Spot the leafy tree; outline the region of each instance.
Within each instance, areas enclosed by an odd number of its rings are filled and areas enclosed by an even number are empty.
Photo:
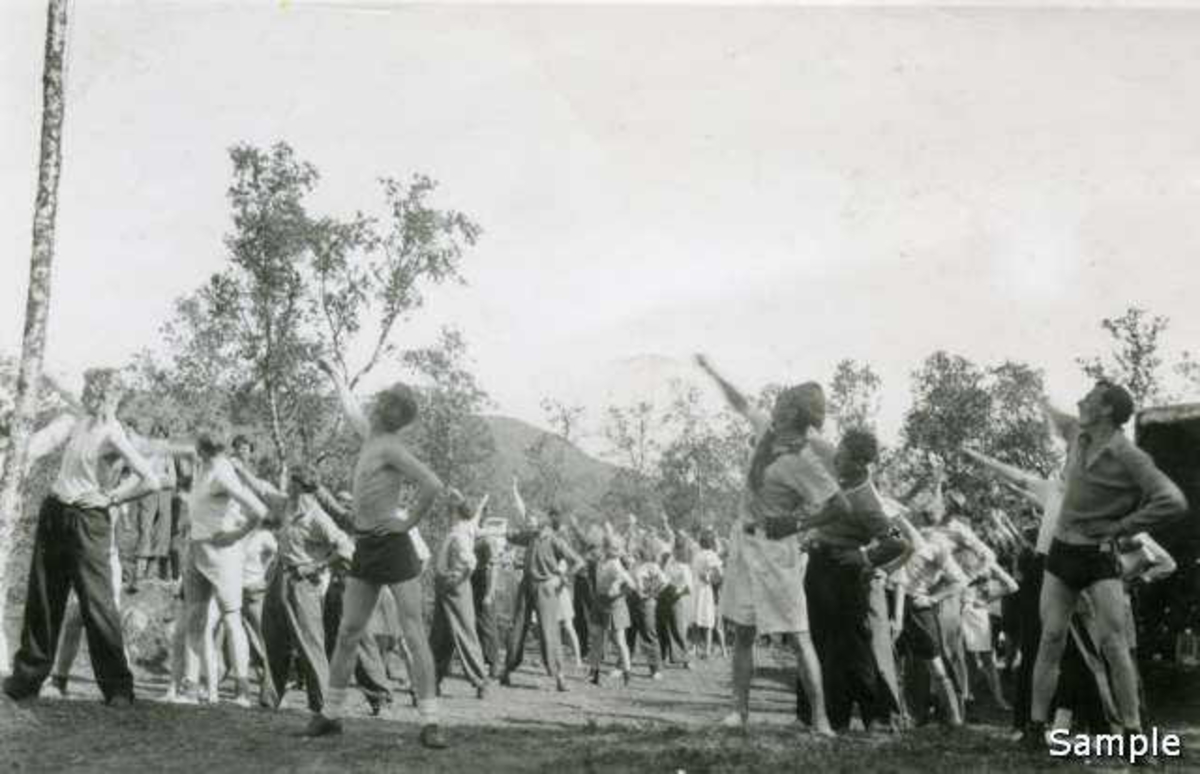
[[[744,421],[725,411],[714,417],[703,410],[699,390],[693,388],[677,390],[675,399],[663,417],[663,424],[671,431],[671,438],[663,447],[657,466],[657,489],[668,520],[676,527],[694,529],[702,524],[731,521],[736,514],[747,447]]]
[[[1101,319],[1101,326],[1113,338],[1113,348],[1108,357],[1077,358],[1077,362],[1087,376],[1094,379],[1109,378],[1125,386],[1130,391],[1138,408],[1155,405],[1163,400],[1162,361],[1160,337],[1170,327],[1168,318],[1150,313],[1140,307],[1130,307],[1119,317]]]
[[[661,449],[657,435],[661,422],[652,403],[647,401],[641,401],[625,407],[611,406],[607,409],[603,432],[621,468],[611,482],[609,491],[604,497],[603,508],[612,516],[622,516],[631,513],[647,518],[649,514],[659,512],[660,506],[654,490],[653,474]]]
[[[524,484],[525,496],[529,503],[544,510],[552,506],[561,507],[574,500],[574,485],[566,470],[566,456],[569,445],[575,441],[585,411],[582,406],[565,404],[552,398],[544,398],[540,404],[553,434],[540,434],[525,450],[525,458],[532,472],[532,478]]]
[[[392,336],[397,325],[423,306],[425,288],[449,281],[462,282],[461,263],[468,247],[475,244],[481,229],[462,213],[434,208],[429,201],[437,185],[427,177],[416,176],[407,184],[388,178],[380,180],[386,215],[379,219],[358,213],[345,220],[310,213],[305,202],[320,180],[316,168],[298,158],[286,143],[278,143],[268,150],[242,144],[230,149],[234,180],[229,190],[233,227],[225,240],[230,262],[201,288],[177,302],[175,317],[162,329],[169,357],[163,363],[144,357],[138,367],[144,389],[173,397],[191,423],[204,416],[224,416],[239,425],[264,428],[280,476],[293,456],[326,458],[340,431],[340,413],[334,410],[313,365],[315,353],[325,352],[354,387],[381,363],[398,355]],[[351,356],[362,351],[363,363],[353,366]]]
[[[851,359],[842,359],[836,366],[829,388],[828,401],[829,413],[836,422],[839,432],[855,427],[873,428],[881,405],[881,395],[882,381],[867,362],[860,364]]]

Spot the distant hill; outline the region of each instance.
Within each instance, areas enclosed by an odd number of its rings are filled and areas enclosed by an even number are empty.
[[[617,471],[617,467],[594,458],[561,438],[520,420],[507,416],[482,416],[493,437],[495,452],[491,463],[491,482],[489,488],[497,515],[509,515],[512,506],[510,491],[513,474],[525,479],[535,475],[525,451],[546,436],[551,449],[562,451],[564,477],[570,483],[570,492],[564,496],[565,503],[585,516],[592,515]]]

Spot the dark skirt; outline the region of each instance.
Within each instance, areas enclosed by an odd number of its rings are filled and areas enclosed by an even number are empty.
[[[412,539],[408,533],[381,535],[366,535],[358,538],[349,574],[352,577],[380,586],[402,583],[419,577],[423,569],[423,562],[419,557]]]

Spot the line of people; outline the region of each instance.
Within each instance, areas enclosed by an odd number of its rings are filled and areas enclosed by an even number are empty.
[[[128,707],[134,692],[117,605],[120,588],[110,516],[115,508],[162,490],[165,466],[151,461],[193,458],[180,620],[173,646],[172,692],[185,698],[204,675],[209,701],[216,701],[221,673],[218,642],[225,641],[238,705],[251,705],[251,651],[263,666],[258,703],[278,707],[295,665],[303,680],[312,714],[306,735],[340,734],[352,675],[374,712],[391,700],[378,643],[369,630],[385,599],[406,659],[425,746],[445,747],[438,701],[455,654],[480,699],[495,679],[509,687],[523,660],[529,630],[537,631],[544,669],[565,692],[562,638],[599,685],[608,643],[614,644],[622,683],[632,680],[631,655],[641,643],[652,680],[662,679],[664,661],[688,667],[694,627],[708,656],[714,636],[723,652],[726,623],[732,632],[733,709],[723,724],[741,729],[748,725],[758,639],[780,635],[794,651],[797,668],[797,713],[821,736],[846,732],[855,707],[867,728],[881,730],[938,716],[949,725],[962,724],[973,662],[998,704],[1006,703],[996,668],[991,610],[1014,593],[1034,624],[1019,633],[1022,666],[1013,714],[1028,746],[1041,746],[1055,705],[1069,715],[1098,702],[1129,734],[1140,730],[1142,701],[1134,658],[1127,580],[1161,577],[1172,563],[1145,531],[1182,514],[1188,506],[1178,488],[1120,431],[1134,409],[1125,389],[1102,381],[1080,401],[1078,418],[1045,408],[1070,449],[1061,479],[1045,479],[965,448],[964,453],[1025,495],[1041,509],[1041,526],[1032,542],[1001,515],[973,522],[996,544],[1020,554],[1015,574],[969,524],[960,499],[942,492],[941,478],[893,498],[880,493],[871,471],[880,450],[872,433],[852,428],[833,447],[820,436],[826,410],[820,385],[808,383],[784,389],[766,416],[704,359],[697,362],[755,431],[743,495],[723,558],[714,532],[691,537],[630,522],[622,533],[609,524],[582,529],[568,514],[527,510],[514,480],[515,520],[504,541],[525,551],[506,650],[500,655],[496,608],[500,562],[498,537],[480,533],[488,498],[473,508],[410,452],[399,433],[417,417],[416,395],[402,383],[380,392],[365,412],[333,365],[322,360],[349,426],[362,440],[349,494],[339,502],[302,463],[293,467],[283,492],[251,470],[246,451],[217,423],[183,443],[131,433],[116,419],[124,388],[114,370],[90,370],[75,419],[53,423],[34,439],[39,453],[64,444],[59,473],[39,513],[20,646],[3,690],[19,700],[36,694],[47,677],[65,678],[83,630],[99,687],[107,703]],[[434,511],[449,513],[449,530],[435,557],[421,539],[418,525]],[[420,578],[428,563],[433,566],[434,612],[431,632],[425,629]],[[64,627],[67,595],[78,596],[78,620]]]

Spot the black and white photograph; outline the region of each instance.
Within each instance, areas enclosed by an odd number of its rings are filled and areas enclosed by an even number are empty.
[[[0,5],[0,770],[19,772],[857,772],[1198,771],[1200,757],[1200,3],[1189,0],[905,0],[586,2],[339,0],[4,0]]]

